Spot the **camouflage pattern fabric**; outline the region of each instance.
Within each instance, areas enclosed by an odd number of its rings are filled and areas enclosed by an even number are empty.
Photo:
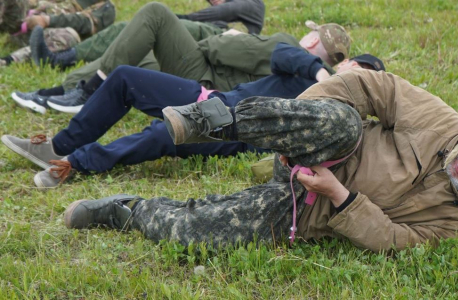
[[[231,243],[252,241],[256,236],[258,240],[268,241],[284,239],[289,233],[292,220],[293,203],[291,199],[291,188],[289,183],[271,181],[267,184],[255,186],[232,195],[211,195],[199,200],[189,199],[185,202],[172,200],[164,197],[160,197],[145,201],[139,202],[133,213],[131,227],[139,230],[149,239],[156,241],[164,239],[177,241],[184,245],[194,242],[207,242],[215,245]],[[301,198],[306,194],[305,189],[301,184],[295,183],[296,194]],[[299,201],[298,213],[301,213],[304,207],[303,201]]]
[[[26,15],[29,8],[28,1],[26,0],[0,0],[0,32],[4,32],[12,34],[18,32],[22,23],[22,22]]]
[[[108,0],[94,0],[90,3],[96,3],[83,9],[79,5],[75,5],[77,13],[55,14],[51,15],[49,27],[73,27],[81,36],[88,37],[110,26],[114,22],[116,14],[114,5]]]
[[[357,111],[348,105],[334,99],[310,100],[295,100],[265,97],[251,97],[238,103],[235,109],[238,140],[262,148],[271,149],[285,156],[292,158],[291,163],[307,166],[317,165],[325,161],[339,159],[351,152],[357,143],[362,131],[362,121]]]
[[[289,180],[290,170],[279,163],[278,154],[274,161],[274,178],[266,184],[255,186],[232,195],[212,195],[200,200],[189,199],[186,203],[161,197],[139,202],[134,211],[131,220],[131,227],[140,230],[147,238],[157,241],[164,239],[175,240],[185,245],[190,243],[203,241],[215,244],[234,243],[238,241],[249,242],[256,236],[258,240],[270,241],[274,238],[279,240],[288,235],[292,220],[293,203]],[[275,98],[253,97],[240,102],[236,109],[236,122],[240,141],[249,141],[254,145],[261,147],[270,147],[284,154],[294,158],[292,162],[310,166],[320,163],[326,160],[340,158],[354,149],[362,132],[361,118],[353,108],[336,100],[329,99],[313,101],[305,100],[288,100]],[[307,193],[304,187],[294,180],[294,188],[297,198],[298,207],[297,212],[299,218],[305,207],[303,200]]]
[[[69,28],[48,28],[44,30],[44,35],[46,43],[50,50],[54,52],[65,50],[72,47],[76,46],[80,41],[79,35],[73,29],[68,27]],[[16,63],[26,61],[30,59],[31,55],[31,50],[29,46],[26,46],[9,54],[14,58]]]

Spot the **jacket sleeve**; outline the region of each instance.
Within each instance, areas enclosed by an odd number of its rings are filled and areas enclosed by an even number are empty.
[[[259,34],[262,31],[265,8],[262,1],[231,1],[215,6],[211,6],[201,10],[187,15],[187,18],[192,21],[207,22],[222,21],[228,23],[242,21],[245,25],[249,24],[251,26],[247,26],[249,33]]]
[[[389,217],[376,205],[370,201],[368,197],[359,193],[354,201],[345,209],[331,218],[328,224],[335,232],[348,238],[354,244],[359,247],[368,249],[375,252],[388,251],[393,249],[400,250],[404,249],[409,246],[414,246],[428,241],[434,245],[442,238],[449,238],[457,236],[458,221],[438,220],[428,221],[417,224],[393,223]]]
[[[340,100],[353,106],[365,120],[369,114],[378,118],[385,129],[392,129],[395,125],[406,127],[410,127],[413,123],[418,128],[423,127],[428,128],[437,115],[441,115],[445,118],[456,113],[439,98],[411,84],[407,81],[393,74],[381,71],[377,72],[372,70],[360,69],[354,69],[332,77],[311,87],[302,94],[298,96],[298,99],[309,99],[332,98]],[[436,114],[424,114],[430,107],[434,107]]]
[[[299,48],[285,43],[278,43],[272,52],[271,63],[271,69],[273,74],[282,75],[286,74],[293,75],[298,75],[303,78],[311,80],[316,80],[316,74],[323,66],[322,60],[317,56],[310,54]]]

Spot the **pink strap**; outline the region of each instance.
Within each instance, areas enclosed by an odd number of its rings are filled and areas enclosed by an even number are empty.
[[[296,222],[297,207],[296,206],[296,197],[294,189],[293,184],[294,175],[300,171],[300,172],[310,176],[314,176],[313,171],[307,167],[303,167],[299,165],[296,165],[291,169],[290,182],[293,198],[293,223],[290,229],[290,244],[291,246],[295,239],[295,232],[297,231]],[[361,142],[362,137],[361,135],[355,147],[352,152],[343,158],[337,160],[331,161],[327,161],[320,164],[322,167],[328,168],[337,164],[345,160],[351,156],[356,150]],[[308,192],[305,201],[306,205],[313,205],[318,195],[314,192]]]
[[[208,99],[209,94],[210,94],[216,90],[207,90],[205,87],[201,86],[201,93],[198,98],[197,101],[197,102],[201,102],[205,100],[209,100]]]
[[[24,21],[21,25],[21,31],[18,32],[13,34],[13,36],[17,36],[18,35],[27,33],[27,23],[25,22]]]

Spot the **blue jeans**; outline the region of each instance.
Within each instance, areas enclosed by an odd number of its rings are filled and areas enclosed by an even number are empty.
[[[127,66],[120,66],[112,73],[104,83],[90,98],[79,113],[72,118],[67,128],[58,133],[52,140],[55,152],[60,155],[68,155],[68,159],[74,169],[86,173],[90,171],[103,172],[111,169],[118,163],[125,165],[137,164],[145,161],[158,159],[164,156],[180,157],[185,158],[194,154],[227,156],[234,155],[239,152],[254,151],[263,152],[268,151],[240,142],[208,143],[180,145],[175,146],[163,122],[159,120],[153,120],[149,127],[144,128],[142,132],[120,138],[105,146],[95,142],[102,136],[133,107],[153,117],[163,118],[162,109],[168,106],[177,106],[195,103],[201,92],[201,85],[195,81],[185,79],[164,73]],[[223,93],[215,92],[210,96],[219,96],[224,103],[225,98]]]

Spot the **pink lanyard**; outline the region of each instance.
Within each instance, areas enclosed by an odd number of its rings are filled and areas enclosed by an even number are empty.
[[[297,207],[296,206],[296,197],[293,185],[293,179],[295,174],[300,171],[305,174],[312,176],[314,175],[313,171],[307,167],[303,167],[299,165],[296,165],[292,168],[288,166],[291,170],[290,181],[291,188],[293,196],[293,223],[290,229],[290,245],[292,245],[295,239],[295,232],[297,231],[296,222]],[[357,144],[351,153],[343,158],[337,160],[331,161],[327,161],[320,164],[322,167],[328,168],[337,164],[345,160],[351,156],[356,150],[361,142],[362,136],[360,136]],[[305,201],[306,205],[313,205],[318,195],[314,192],[308,192]]]

